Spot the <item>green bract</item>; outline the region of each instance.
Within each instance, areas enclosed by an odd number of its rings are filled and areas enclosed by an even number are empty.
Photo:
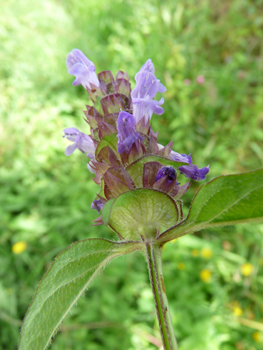
[[[122,194],[114,201],[112,203],[109,211],[109,206],[107,206],[103,209],[103,219],[105,215],[104,211],[106,211],[108,216],[104,219],[109,226],[123,239],[128,240],[149,240],[153,241],[161,232],[174,225],[179,219],[178,208],[175,202],[166,194],[156,190],[144,189],[137,189]]]

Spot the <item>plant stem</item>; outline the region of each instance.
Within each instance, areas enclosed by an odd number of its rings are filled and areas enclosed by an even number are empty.
[[[171,318],[168,306],[168,302],[165,290],[163,275],[162,271],[161,248],[153,243],[146,243],[146,254],[151,285],[153,293],[157,315],[158,320],[164,348],[164,350],[178,350],[177,344],[172,325]]]

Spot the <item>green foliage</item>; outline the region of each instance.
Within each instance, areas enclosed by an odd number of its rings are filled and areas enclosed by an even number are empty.
[[[156,75],[167,87],[164,106],[165,115],[153,117],[153,129],[159,132],[160,141],[164,145],[173,139],[175,151],[192,155],[194,163],[200,167],[210,164],[210,180],[217,176],[254,170],[263,167],[262,69],[262,0],[207,1],[203,0],[171,1],[108,0],[102,1],[70,0],[59,2],[53,0],[23,1],[6,0],[1,3],[0,24],[0,85],[1,89],[0,100],[0,281],[0,349],[13,350],[17,348],[19,327],[39,281],[56,255],[74,241],[97,236],[112,239],[116,237],[104,227],[90,227],[97,214],[89,208],[98,190],[86,168],[86,158],[76,151],[68,160],[62,151],[67,144],[61,137],[63,128],[74,126],[88,134],[88,129],[82,118],[88,98],[83,89],[70,86],[74,78],[68,75],[64,64],[68,51],[78,47],[96,64],[97,72],[106,69],[128,71],[132,78],[147,58],[152,58],[156,69]],[[263,345],[254,339],[253,335],[261,326],[263,299],[262,225],[248,224],[231,227],[214,228],[181,238],[175,243],[164,244],[164,274],[174,325],[181,350],[212,350],[261,349]],[[125,349],[148,350],[157,349],[149,335],[160,340],[144,258],[137,253],[116,260],[89,289],[88,298],[81,298],[67,319],[51,348],[55,350],[67,349],[82,350]],[[185,215],[199,183],[195,183],[184,198]],[[27,243],[27,249],[20,254],[13,253],[12,248],[19,240]],[[244,276],[241,269],[244,263],[251,263],[254,269],[250,275]],[[205,282],[199,275],[204,270],[211,270],[211,279]],[[203,249],[210,249],[213,254],[209,259],[202,256]],[[206,78],[204,84],[199,85],[195,78],[201,74]],[[257,322],[258,328],[252,323],[241,325],[241,319]],[[233,314],[238,306],[243,314],[238,318]],[[190,86],[183,83],[186,78],[191,80]]]
[[[39,350],[47,348],[56,332],[62,321],[67,315],[72,307],[77,301],[103,267],[113,259],[124,254],[137,250],[138,248],[136,244],[128,243],[116,243],[100,239],[91,239],[75,243],[66,250],[57,256],[49,270],[40,283],[28,311],[22,327],[19,349]]]
[[[202,186],[196,194],[191,205],[189,213],[186,219],[176,227],[163,234],[163,238],[165,241],[202,229],[217,226],[224,226],[234,224],[249,222],[255,222],[262,221],[263,217],[263,170],[259,170],[253,172],[236,175],[230,175],[219,177]]]
[[[214,179],[210,183],[203,185],[196,195],[191,206],[190,213],[187,219],[188,222],[192,222],[204,224],[205,227],[217,226],[238,223],[243,223],[247,221],[257,221],[262,220],[263,216],[263,170],[259,170],[253,172],[236,175],[230,175]]]

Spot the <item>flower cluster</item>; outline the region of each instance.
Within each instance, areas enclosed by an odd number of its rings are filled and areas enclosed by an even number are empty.
[[[119,71],[115,78],[110,71],[104,71],[96,75],[94,64],[79,50],[75,49],[67,56],[67,67],[70,74],[76,77],[73,85],[83,85],[88,92],[93,103],[99,100],[99,107],[88,106],[84,113],[86,117],[85,121],[90,125],[90,135],[87,135],[72,127],[64,130],[64,136],[73,143],[66,148],[65,154],[69,156],[77,149],[89,157],[88,169],[95,174],[94,182],[102,187],[91,207],[100,212],[107,201],[117,197],[123,193],[139,188],[145,188],[157,190],[168,194],[174,201],[178,201],[181,196],[186,193],[190,185],[190,181],[181,186],[177,179],[178,171],[186,177],[195,180],[204,180],[209,171],[209,167],[199,168],[192,163],[191,155],[180,154],[172,150],[172,141],[164,147],[158,143],[157,134],[152,129],[150,121],[153,114],[161,115],[164,111],[161,106],[165,99],[155,100],[157,92],[165,93],[166,89],[155,76],[154,66],[150,59],[145,63],[135,77],[136,85],[132,91],[127,73]],[[100,216],[96,221],[96,224],[104,224]]]

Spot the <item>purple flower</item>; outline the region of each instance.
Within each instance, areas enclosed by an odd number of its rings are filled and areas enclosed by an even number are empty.
[[[167,187],[172,183],[176,176],[176,170],[171,166],[162,166],[158,171],[155,178],[155,182],[156,182],[162,178],[166,176],[167,176]]]
[[[91,84],[96,85],[94,86],[99,87],[99,81],[95,72],[95,66],[92,61],[89,60],[80,50],[76,49],[73,50],[73,51],[68,54],[66,62],[69,74],[74,75],[76,78],[74,82],[73,81],[73,85],[82,85],[86,88],[91,88]]]
[[[204,180],[206,176],[206,175],[209,171],[209,166],[200,169],[199,170],[197,166],[192,164],[192,161],[191,154],[188,156],[184,154],[180,154],[176,152],[172,151],[168,157],[172,160],[180,162],[188,163],[189,165],[182,166],[177,169],[179,169],[181,174],[184,174],[187,178],[191,178],[194,180]]]
[[[77,128],[71,127],[72,128],[67,128],[63,130],[65,134],[64,135],[63,137],[65,137],[70,141],[74,142],[74,143],[68,146],[65,150],[65,155],[69,156],[77,149],[78,149],[83,153],[87,153],[88,158],[94,158],[95,152],[95,146],[91,137],[79,131]]]
[[[209,167],[210,166],[199,169],[198,168],[196,165],[190,164],[192,165],[186,166],[182,166],[177,169],[179,169],[181,174],[183,174],[188,178],[190,178],[194,180],[203,180],[205,179],[207,174],[209,171]]]
[[[133,144],[136,143],[137,148],[139,145],[139,141],[144,139],[140,134],[140,133],[136,131],[135,126],[136,121],[134,116],[124,111],[121,111],[118,117],[117,124],[118,135],[117,133],[118,141],[118,153],[122,154],[125,150],[127,154],[128,154]]]
[[[95,209],[99,212],[98,213],[103,209],[104,205],[102,201],[100,200],[102,199],[97,199],[99,200],[94,200],[91,205],[92,210],[93,209]]]
[[[133,114],[135,117],[137,124],[144,116],[148,123],[153,113],[160,115],[164,112],[163,108],[158,105],[163,104],[164,100],[163,98],[159,101],[153,100],[157,92],[165,92],[166,90],[165,86],[155,77],[154,72],[154,67],[150,59],[142,66],[139,72],[135,75],[136,84],[135,88],[132,90],[131,94],[133,105]]]

